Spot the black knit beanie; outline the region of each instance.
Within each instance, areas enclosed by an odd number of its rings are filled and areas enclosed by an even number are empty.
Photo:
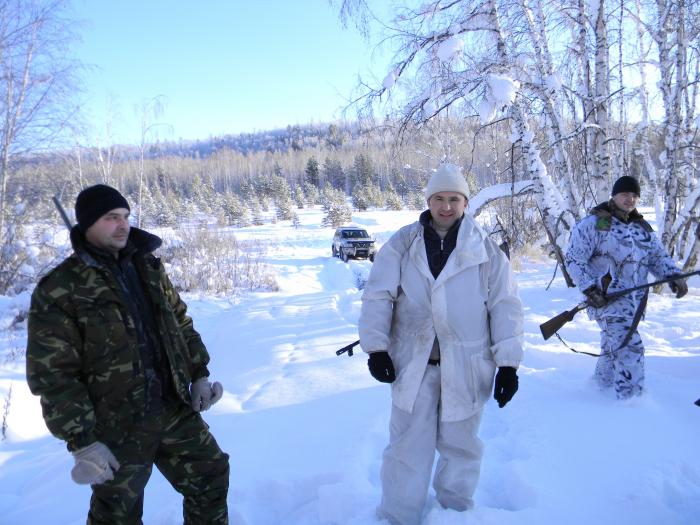
[[[611,195],[614,196],[619,193],[627,192],[636,194],[638,197],[641,194],[639,182],[634,177],[628,176],[622,176],[617,179],[613,186]]]
[[[97,184],[81,191],[77,197],[75,205],[75,213],[78,227],[83,233],[98,220],[101,216],[110,211],[117,208],[125,208],[130,211],[130,207],[126,199],[115,189],[109,186],[101,184]]]

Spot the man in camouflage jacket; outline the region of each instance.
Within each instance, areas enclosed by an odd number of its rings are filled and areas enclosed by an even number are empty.
[[[612,199],[593,208],[588,216],[581,220],[573,230],[565,259],[567,270],[578,287],[588,299],[590,317],[597,321],[601,329],[601,353],[597,363],[594,377],[602,388],[614,387],[617,397],[622,399],[641,394],[644,386],[644,349],[637,327],[646,303],[646,292],[642,290],[624,295],[609,303],[605,294],[646,284],[649,271],[659,279],[670,277],[680,272],[650,226],[636,209],[640,196],[640,187],[637,180],[629,176],[622,176],[613,184]],[[686,294],[689,288],[682,278],[671,283],[671,288],[678,298]]]
[[[222,452],[199,413],[207,409],[223,395],[221,384],[208,382],[208,353],[159,259],[151,253],[163,242],[153,234],[128,226],[129,204],[117,190],[100,184],[82,191],[76,200],[77,225],[70,231],[74,253],[41,280],[33,293],[28,323],[27,378],[31,391],[40,397],[45,422],[53,435],[66,442],[76,461],[71,475],[77,483],[91,484],[93,493],[88,516],[88,524],[141,524],[144,490],[154,464],[184,498],[185,524],[227,524],[228,455]]]

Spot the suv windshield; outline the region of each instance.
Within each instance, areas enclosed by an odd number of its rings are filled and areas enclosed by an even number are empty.
[[[342,237],[346,239],[357,238],[367,238],[368,236],[367,232],[364,230],[345,230],[343,231],[342,232]]]

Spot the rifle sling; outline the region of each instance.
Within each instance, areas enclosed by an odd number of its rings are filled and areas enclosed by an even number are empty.
[[[582,354],[594,357],[600,357],[600,354],[596,354],[583,351],[579,351],[567,344],[559,334],[558,332],[555,332],[554,336],[555,335],[566,348],[576,353],[581,354]]]
[[[639,304],[635,312],[632,323],[624,339],[617,349],[613,352],[615,353],[619,351],[627,345],[643,316],[646,308],[649,292],[649,288],[647,288],[642,299]]]
[[[635,313],[632,324],[621,344],[613,353],[617,352],[627,344],[632,336],[643,316],[647,303],[649,290],[647,289]],[[596,354],[583,351],[579,351],[567,344],[559,334],[558,331],[554,334],[565,347],[573,352],[599,358],[601,354]]]

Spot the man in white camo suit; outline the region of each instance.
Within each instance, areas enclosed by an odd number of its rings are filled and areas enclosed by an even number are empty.
[[[601,388],[614,388],[619,400],[642,394],[644,386],[644,347],[636,327],[644,311],[648,291],[640,290],[608,302],[606,294],[647,283],[648,271],[659,280],[681,273],[650,227],[636,209],[640,196],[640,185],[634,177],[622,176],[615,182],[610,200],[595,207],[573,230],[565,260],[567,270],[579,288],[586,296],[590,305],[589,316],[597,321],[601,329],[601,355],[598,359],[594,377]],[[670,282],[671,289],[679,299],[689,291],[684,279]]]

